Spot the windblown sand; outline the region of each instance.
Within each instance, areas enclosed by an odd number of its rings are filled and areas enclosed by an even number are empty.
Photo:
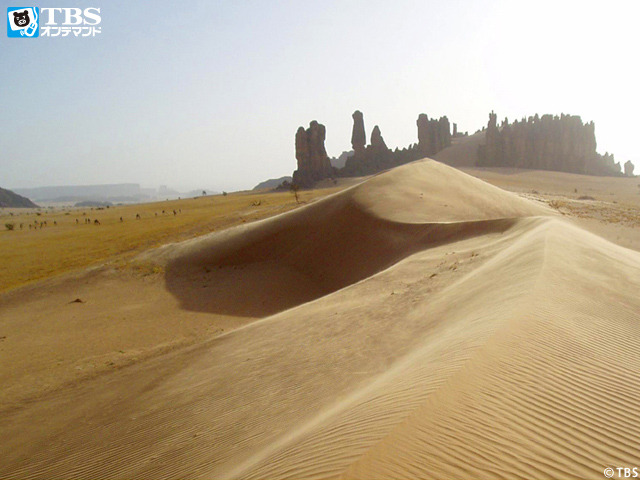
[[[1,410],[0,477],[5,478],[564,478],[603,478],[604,467],[640,466],[640,253],[610,242],[567,221],[560,211],[505,191],[438,162],[426,160],[400,167],[293,212],[149,252],[140,260],[163,267],[162,283],[148,286],[158,296],[134,316],[152,311],[157,328],[178,328],[171,322],[229,322],[230,332],[79,382],[73,383]],[[120,314],[128,302],[122,297],[112,299],[114,313]]]

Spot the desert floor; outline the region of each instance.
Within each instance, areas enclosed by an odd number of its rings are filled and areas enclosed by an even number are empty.
[[[301,207],[290,194],[253,193],[182,201],[202,203],[153,204],[100,211],[102,225],[75,225],[76,211],[47,212],[60,228],[0,232],[3,265],[0,300],[0,478],[603,478],[604,467],[640,467],[640,198],[639,178],[599,178],[559,173],[461,167],[463,171],[425,159],[367,178],[304,194]],[[24,221],[39,221],[43,212],[27,212]]]

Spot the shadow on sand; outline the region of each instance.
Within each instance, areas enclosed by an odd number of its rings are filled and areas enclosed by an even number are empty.
[[[168,263],[166,270],[166,285],[169,291],[179,299],[182,308],[195,311],[246,317],[265,317],[316,299],[336,291],[378,273],[414,253],[437,245],[491,232],[502,232],[514,225],[515,219],[504,219],[466,222],[417,224],[398,223],[378,218],[365,211],[349,195],[336,195],[301,209],[270,219],[238,227],[203,238],[183,250]]]

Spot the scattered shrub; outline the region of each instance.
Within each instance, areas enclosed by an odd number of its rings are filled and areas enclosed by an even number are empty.
[[[585,195],[578,197],[578,200],[595,200],[595,198],[591,196]]]
[[[5,223],[5,225],[6,229],[10,231],[14,230],[15,225],[12,223]]]

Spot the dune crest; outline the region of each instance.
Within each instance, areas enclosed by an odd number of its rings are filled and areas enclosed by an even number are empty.
[[[4,478],[407,478],[601,478],[604,467],[640,464],[640,383],[639,379],[640,255],[570,225],[544,207],[428,159],[391,170],[354,187],[290,213],[162,249],[145,258],[167,263],[166,284],[184,308],[262,318],[205,344],[158,358],[83,384],[9,415],[3,426],[6,440],[0,447],[0,475]],[[33,427],[45,417],[48,429]]]
[[[477,221],[550,215],[556,214],[546,206],[540,205],[503,190],[437,161],[431,160],[420,160],[376,176],[355,188],[353,192],[354,200],[367,212],[376,217],[403,223],[445,223]]]

